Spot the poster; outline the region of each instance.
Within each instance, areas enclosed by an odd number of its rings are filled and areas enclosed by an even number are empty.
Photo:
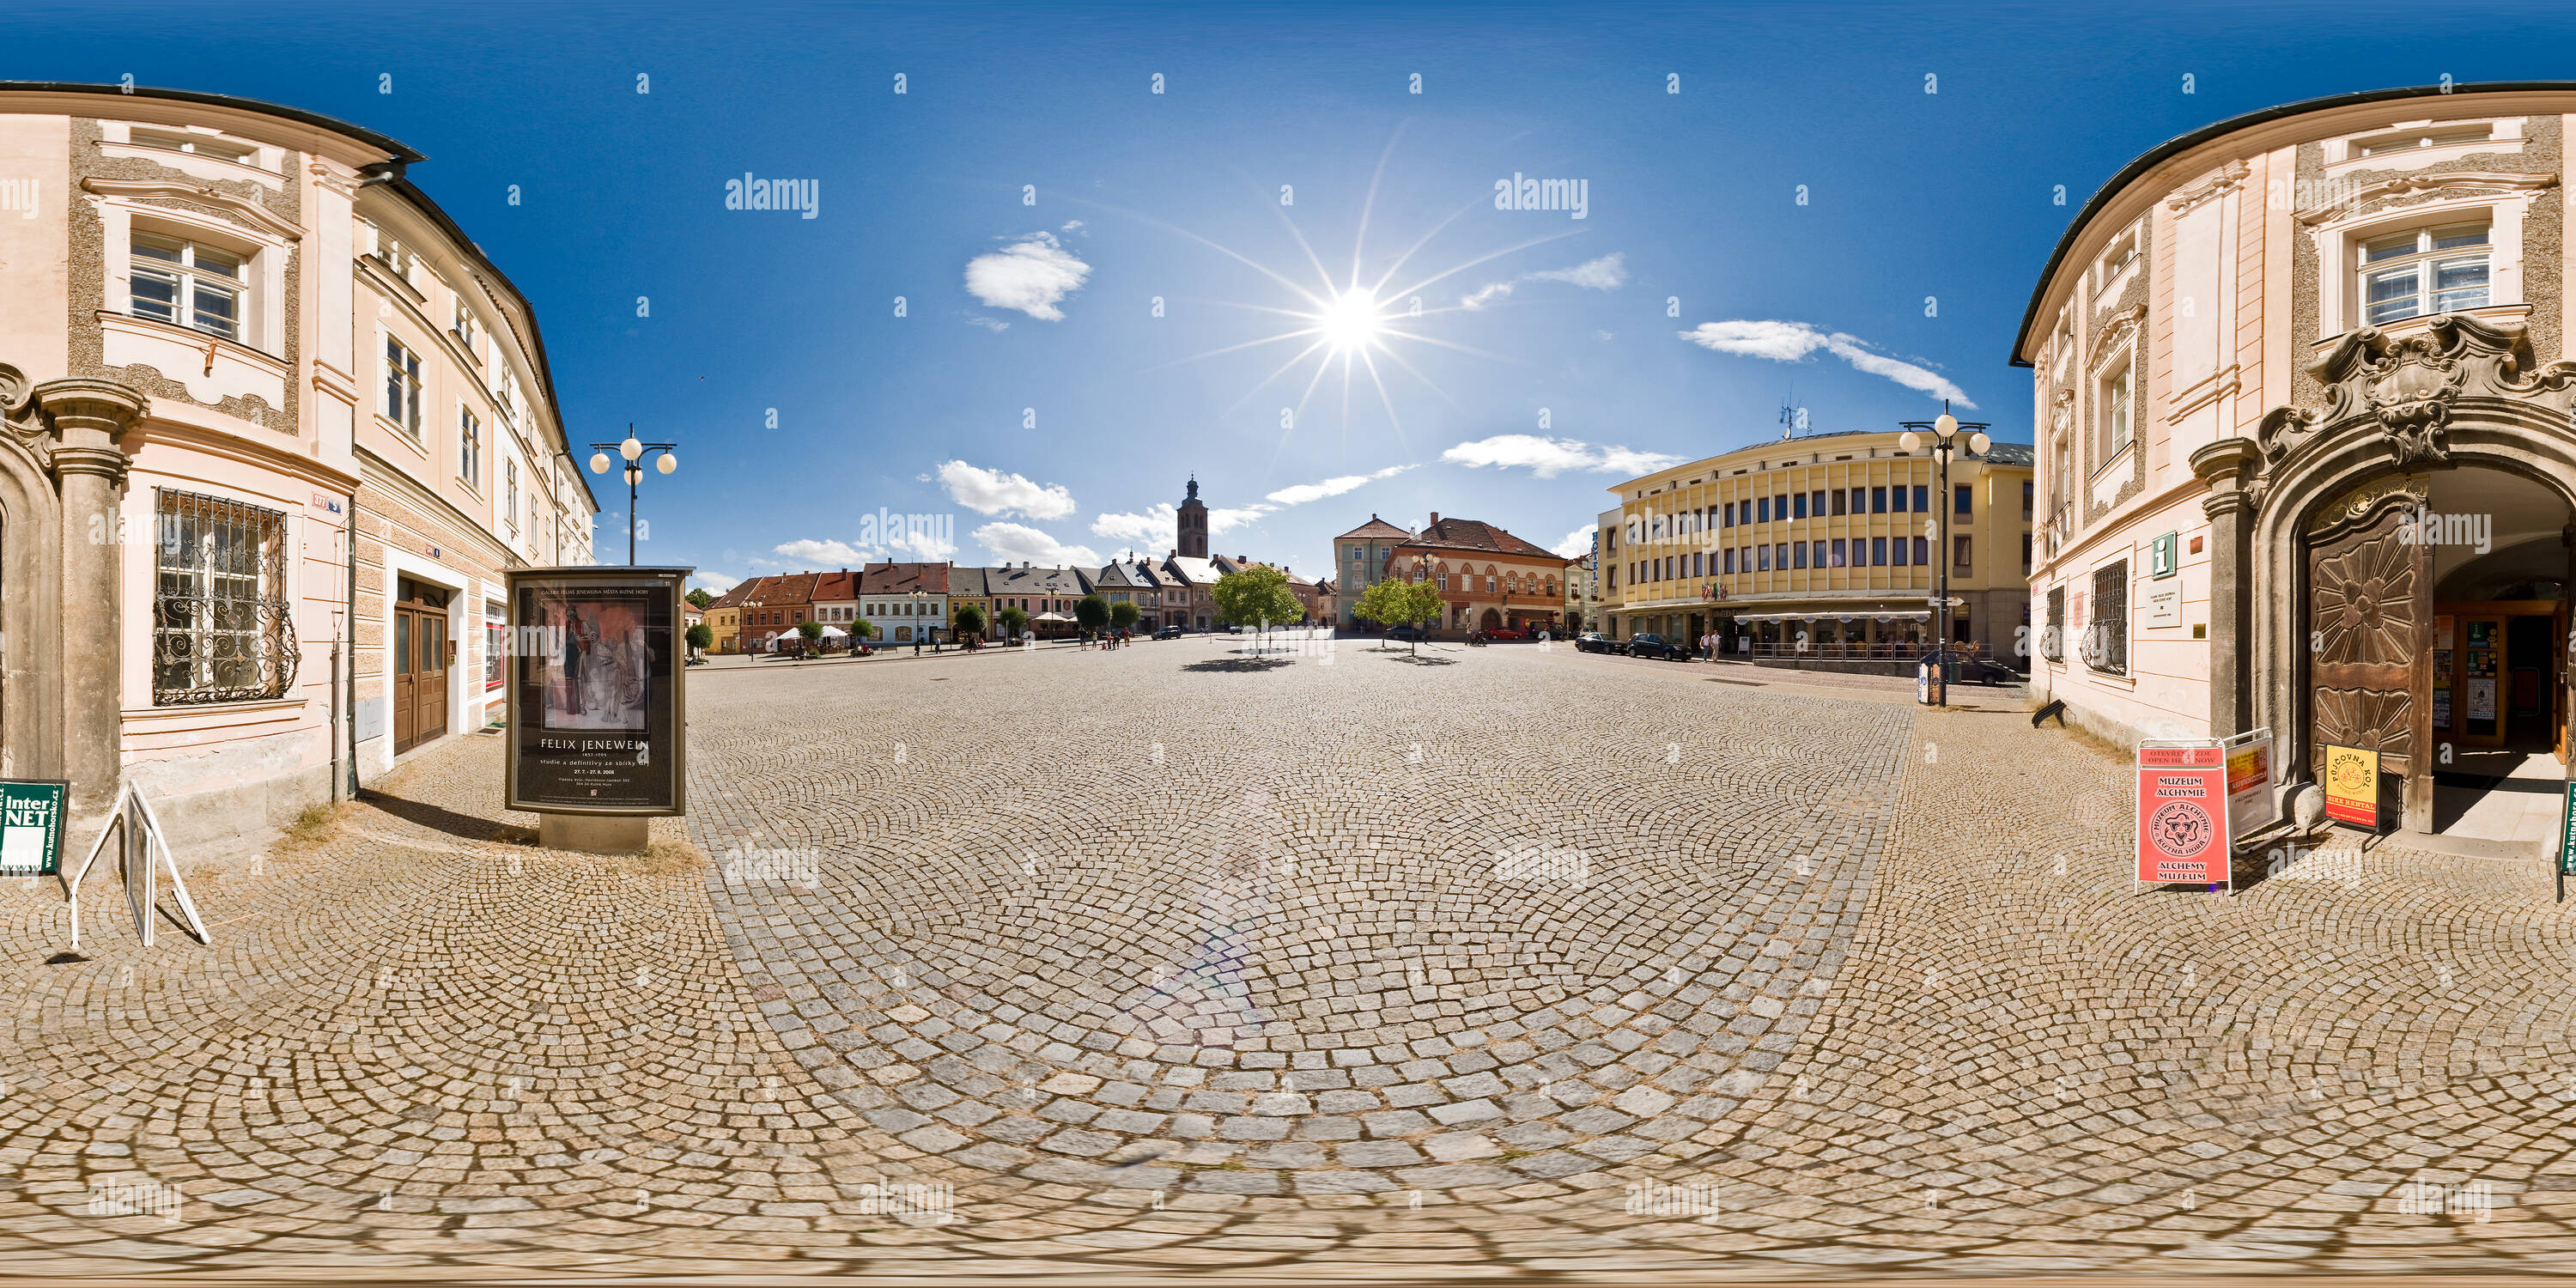
[[[0,781],[0,876],[33,876],[58,874],[64,841],[68,782],[63,780]]]
[[[2374,830],[2379,829],[2379,752],[2327,744],[2323,750],[2322,784],[2326,801],[2326,813],[2329,818]]]
[[[2145,615],[2143,624],[2150,627],[2174,627],[2182,625],[2181,586],[2178,581],[2167,585],[2150,585],[2145,594]]]
[[[2227,804],[2231,841],[2278,820],[2277,779],[2272,770],[2274,741],[2268,727],[2247,733],[2222,743],[2226,764]]]
[[[2137,880],[2152,883],[2216,883],[2230,880],[2230,836],[2227,824],[2227,771],[2225,749],[2217,745],[2176,747],[2140,746],[2137,751]]]
[[[511,809],[590,814],[676,814],[684,812],[680,591],[689,570],[592,567],[513,570],[509,575],[509,616],[503,637],[507,661],[510,753],[505,804]]]
[[[2466,719],[2473,721],[2492,721],[2495,716],[2496,681],[2492,678],[2473,678],[2466,681]]]

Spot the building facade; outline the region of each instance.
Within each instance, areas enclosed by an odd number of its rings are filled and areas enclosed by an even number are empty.
[[[1369,585],[1387,579],[1395,550],[1414,534],[1373,514],[1368,522],[1334,538],[1332,559],[1334,592],[1323,605],[1328,620],[1348,629],[1362,629],[1376,624],[1361,621],[1354,609]]]
[[[71,780],[76,830],[87,830],[127,779],[149,794],[177,846],[254,834],[390,765],[397,709],[459,733],[485,722],[499,571],[517,561],[588,562],[590,500],[567,464],[535,321],[523,298],[403,171],[420,156],[377,133],[294,109],[219,96],[105,85],[0,85],[0,172],[25,199],[0,229],[0,513],[0,635],[9,681],[0,712],[0,775]],[[440,439],[407,468],[387,468],[374,422],[388,329],[422,343],[421,386],[437,388],[442,419],[465,407],[493,417],[489,388],[464,379],[465,369],[511,370],[518,419],[489,431],[472,494],[448,487],[457,444]],[[389,314],[370,259],[385,226],[408,229],[465,300],[423,297]],[[431,315],[476,333],[476,348],[438,346],[414,328]],[[416,581],[415,634],[389,636],[404,578]],[[386,659],[398,646],[436,667],[398,688]],[[511,484],[545,502],[528,511],[501,503]],[[398,534],[388,516],[407,511],[424,521]]]
[[[1436,629],[1458,632],[1510,632],[1533,637],[1542,631],[1561,636],[1565,571],[1570,561],[1493,525],[1468,519],[1444,518],[1433,511],[1425,528],[1396,544],[1386,563],[1391,574],[1417,581],[1427,577],[1438,582],[1448,609]]]
[[[948,563],[942,562],[892,562],[865,565],[859,589],[860,609],[882,643],[893,645],[942,642],[947,638],[949,603]]]
[[[1021,610],[1028,619],[1027,633],[1044,638],[1062,637],[1078,630],[1073,619],[1075,605],[1093,589],[1087,577],[1078,570],[1059,567],[1043,568],[1024,563],[984,569],[986,586],[996,613],[1008,606]]]
[[[1989,655],[2012,659],[2027,627],[2030,448],[1996,443],[1983,458],[1961,450],[1943,480],[1928,450],[1905,451],[1893,430],[1826,433],[1769,441],[1629,480],[1614,489],[1621,501],[1615,520],[1596,529],[1603,560],[1603,633],[1619,640],[1644,632],[1692,642],[1713,631],[1728,651],[1908,659],[1931,639],[1936,550],[1947,556],[1954,638]],[[1947,511],[1948,549],[1943,551],[1938,506]]]
[[[779,636],[797,634],[797,626],[811,618],[813,589],[820,575],[811,573],[759,576],[729,592],[728,599],[736,596],[740,619],[739,649],[746,653],[770,652]]]
[[[2435,767],[2501,777],[2534,755],[2562,759],[2570,700],[2564,656],[2576,497],[2576,363],[2566,359],[2576,303],[2568,289],[2567,142],[2576,82],[2380,91],[2291,104],[2197,130],[2138,158],[2103,186],[2064,235],[2037,284],[2011,359],[2033,371],[2042,529],[2032,591],[2045,616],[2034,688],[2066,702],[2071,717],[2120,741],[2273,731],[2284,782],[2313,783],[2328,745],[2378,752],[2385,809],[2415,831],[2435,828]]]

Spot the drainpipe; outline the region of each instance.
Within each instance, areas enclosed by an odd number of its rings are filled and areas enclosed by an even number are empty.
[[[359,791],[358,738],[355,717],[358,698],[355,663],[355,610],[357,599],[357,574],[356,543],[358,539],[356,493],[354,487],[349,494],[347,521],[345,527],[347,551],[347,628],[343,644],[349,659],[345,671],[347,713],[346,726],[347,769],[345,783],[346,799],[355,800]]]

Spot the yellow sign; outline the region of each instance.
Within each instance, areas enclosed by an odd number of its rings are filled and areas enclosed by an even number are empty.
[[[2328,818],[2376,830],[2380,824],[2379,797],[2379,751],[2331,745],[2324,747],[2322,780]]]

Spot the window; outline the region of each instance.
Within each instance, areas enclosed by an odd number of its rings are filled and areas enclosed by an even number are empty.
[[[156,488],[156,586],[153,646],[153,699],[155,706],[274,699],[284,695],[293,681],[298,654],[285,590],[285,517],[282,513],[212,496]]]
[[[1771,501],[1769,497],[1757,498],[1757,521],[1767,523],[1770,519]]]
[[[1913,511],[1920,513],[1929,513],[1928,496],[1928,485],[1917,485],[1912,488],[1913,504]]]
[[[472,312],[463,293],[458,291],[453,297],[453,316],[451,329],[470,356],[478,356],[477,345],[478,326]]]
[[[422,431],[421,400],[422,392],[420,358],[398,340],[389,336],[386,341],[386,369],[384,401],[381,411],[386,418],[418,440]]]
[[[2025,574],[2032,569],[2033,543],[2032,535],[2026,532],[2021,535],[2021,569]]]
[[[417,259],[410,249],[398,240],[379,231],[377,239],[376,256],[409,285],[412,278]]]
[[[1967,516],[1972,514],[1972,503],[1973,487],[1968,485],[1954,486],[1954,514],[1961,516]]]
[[[503,656],[507,617],[505,605],[498,601],[486,600],[484,652],[486,689],[497,688],[503,683]]]
[[[1920,536],[1911,538],[1914,563],[1919,566],[1929,564],[1927,538]]]
[[[2025,480],[2021,485],[2021,514],[2026,521],[2035,515],[2035,481]]]
[[[1872,487],[1871,492],[1871,509],[1873,513],[1886,513],[1888,509],[1887,487]]]
[[[518,497],[517,468],[515,458],[505,457],[503,518],[513,534],[518,530]]]
[[[2048,593],[2048,614],[2046,630],[2041,639],[2042,655],[2051,662],[2063,663],[2062,645],[2065,623],[2066,595],[2065,588],[2061,585],[2050,589]]]
[[[1892,562],[1894,566],[1903,567],[1909,565],[1908,548],[1905,538],[1900,536],[1894,539],[1893,558]]]
[[[1813,558],[1815,567],[1822,568],[1826,566],[1827,552],[1827,543],[1823,540],[1818,540],[1813,543]]]
[[[2097,469],[2129,446],[2132,427],[2132,401],[2133,387],[2131,366],[2124,360],[2116,369],[2102,378],[2097,406],[2099,434],[2095,459]]]
[[[239,163],[251,163],[258,153],[255,147],[204,135],[135,129],[130,133],[130,141],[137,146],[160,148],[199,155],[211,156]]]
[[[1891,511],[1898,513],[1908,512],[1907,488],[1902,484],[1891,487]]]
[[[1826,516],[1827,493],[1820,490],[1812,493],[1812,511],[1815,516],[1822,517]]]
[[[1831,550],[1830,554],[1832,567],[1846,567],[1846,541],[1842,539],[1834,539],[1831,543]]]
[[[238,254],[197,243],[139,232],[133,234],[130,279],[130,314],[180,325],[230,340],[240,341],[246,260]]]
[[[1779,543],[1777,547],[1776,567],[1786,571],[1790,566],[1791,548],[1790,543]]]
[[[1887,538],[1883,537],[1871,538],[1872,564],[1876,566],[1884,566],[1888,565],[1887,548]]]
[[[1800,519],[1806,518],[1808,513],[1808,496],[1804,493],[1799,493],[1792,498],[1794,505],[1794,517]]]
[[[1766,544],[1755,548],[1759,556],[1759,570],[1766,571],[1771,570],[1772,547]]]
[[[1735,523],[1735,502],[1725,502],[1721,510],[1722,527],[1732,527]]]
[[[1846,500],[1845,493],[1840,489],[1836,489],[1830,493],[1831,501],[1831,515],[1840,517],[1846,513]]]
[[[1954,565],[1957,571],[1965,573],[1971,570],[1971,538],[1967,536],[1954,536]]]
[[[2490,281],[2491,251],[2489,226],[2481,223],[2417,229],[2365,241],[2360,250],[2360,292],[2366,324],[2378,325],[2413,317],[2483,307],[2491,302]]]
[[[2088,625],[2084,651],[2088,666],[2095,671],[2116,675],[2126,675],[2126,620],[2128,593],[2127,562],[2123,560],[2096,570],[2093,575],[2092,602],[2092,620]]]
[[[470,409],[460,407],[459,426],[459,478],[479,494],[482,488],[480,470],[482,446],[479,421]]]
[[[1856,486],[1851,489],[1851,513],[1856,514],[1866,513],[1866,488]]]
[[[2487,123],[2467,126],[2444,126],[2436,128],[2416,128],[2353,141],[2348,145],[2347,158],[2354,159],[2379,156],[2421,148],[2490,140],[2493,134],[2493,126]]]
[[[1807,568],[1807,558],[1808,552],[1805,542],[1792,543],[1789,548],[1794,557],[1794,567],[1800,569]]]

